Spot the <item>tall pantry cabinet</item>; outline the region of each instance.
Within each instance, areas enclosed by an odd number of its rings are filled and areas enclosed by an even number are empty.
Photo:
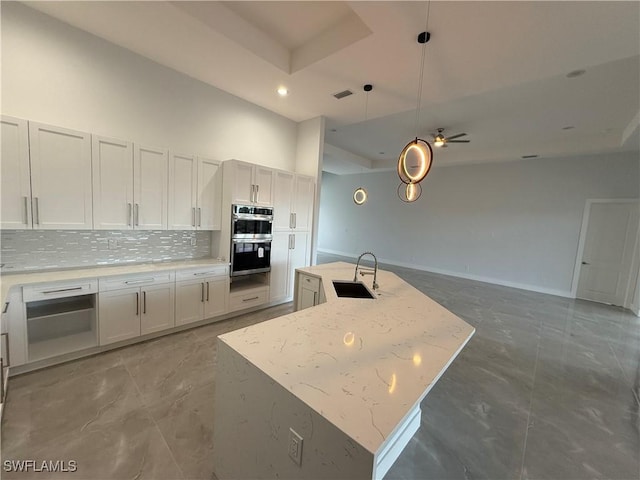
[[[283,171],[275,171],[274,175],[273,202],[274,210],[273,237],[271,255],[270,301],[276,301],[292,297],[294,281],[295,269],[310,265],[310,253],[315,183],[314,178]]]

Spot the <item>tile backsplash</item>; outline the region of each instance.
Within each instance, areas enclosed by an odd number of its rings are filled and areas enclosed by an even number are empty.
[[[5,273],[46,269],[86,267],[155,261],[165,261],[203,258],[211,256],[212,246],[212,237],[219,232],[199,231],[133,231],[77,230],[1,230],[0,235],[0,255],[1,271]]]

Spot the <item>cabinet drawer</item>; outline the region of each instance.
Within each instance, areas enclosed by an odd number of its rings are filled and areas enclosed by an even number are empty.
[[[53,298],[61,298],[89,294],[94,293],[98,291],[98,280],[94,278],[81,280],[58,282],[34,285],[27,286],[23,287],[23,301],[28,302]]]
[[[305,287],[313,290],[318,291],[320,287],[320,279],[316,277],[311,276],[304,274],[299,274],[299,279],[300,285],[304,285]]]
[[[174,282],[175,278],[175,274],[172,270],[167,272],[157,272],[146,274],[127,275],[101,278],[99,280],[99,291],[110,291],[133,287],[143,287],[149,285],[151,285]]]
[[[214,266],[204,267],[200,267],[192,269],[182,270],[178,270],[176,273],[176,281],[179,281],[195,279],[202,277],[218,277],[216,276],[224,277],[228,276],[228,265],[216,265]]]
[[[246,290],[239,292],[234,292],[230,294],[229,311],[235,311],[265,304],[268,300],[269,296],[269,287],[260,287],[254,289]]]

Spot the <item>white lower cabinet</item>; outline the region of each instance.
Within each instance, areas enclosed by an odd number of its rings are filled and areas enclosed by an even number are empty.
[[[226,266],[212,268],[182,271],[177,273],[175,299],[176,325],[183,325],[222,315],[228,312],[228,299],[229,289],[228,270]]]
[[[295,311],[300,310],[314,306],[325,301],[321,280],[319,278],[297,272],[297,287],[295,303]]]
[[[160,274],[128,276],[113,278],[99,279],[99,333],[100,345],[105,345],[147,334],[164,330],[175,326],[174,298],[175,294],[174,272]]]

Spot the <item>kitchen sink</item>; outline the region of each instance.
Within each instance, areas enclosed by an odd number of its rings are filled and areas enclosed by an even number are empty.
[[[375,299],[376,297],[362,282],[344,281],[332,281],[335,291],[338,297],[356,298],[360,298]]]

